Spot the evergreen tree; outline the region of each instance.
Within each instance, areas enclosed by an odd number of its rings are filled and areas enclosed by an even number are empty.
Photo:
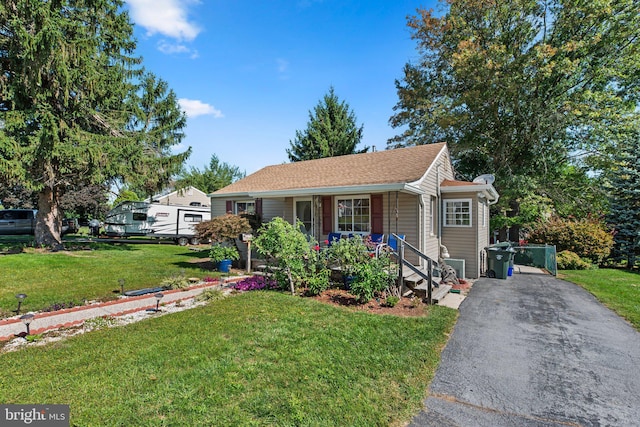
[[[636,134],[635,138],[628,143],[621,146],[614,157],[616,166],[612,169],[610,213],[607,220],[614,231],[614,245],[612,256],[617,262],[626,261],[629,269],[635,268],[637,258],[640,254],[640,158],[638,154],[640,150],[640,134]]]
[[[184,171],[180,174],[176,183],[176,188],[184,188],[192,186],[208,194],[226,186],[244,177],[245,173],[240,170],[238,166],[233,166],[225,162],[221,162],[215,154],[211,158],[209,164],[203,168],[203,170],[193,167],[188,171]]]
[[[180,134],[175,134],[171,126],[181,127],[180,118],[174,115],[160,124],[154,122],[159,117],[165,117],[164,113],[146,111],[134,107],[146,105],[137,97],[151,94],[151,100],[163,99],[155,96],[154,84],[139,91],[135,80],[141,77],[140,60],[133,56],[135,47],[131,23],[121,0],[69,0],[49,1],[5,0],[0,5],[0,170],[0,178],[11,184],[21,184],[37,193],[38,203],[35,236],[36,244],[51,247],[61,247],[60,237],[62,213],[60,201],[67,189],[86,184],[103,184],[118,178],[130,178],[132,169],[138,173],[149,153],[153,159],[173,142],[179,141]],[[143,116],[154,124],[150,127],[140,124]],[[163,129],[154,134],[150,129]],[[173,109],[168,104],[164,110]]]
[[[144,77],[138,91],[134,93],[131,99],[131,103],[133,114],[127,127],[129,134],[138,139],[139,145],[142,149],[129,158],[129,166],[121,180],[128,182],[128,187],[144,198],[150,198],[164,188],[182,169],[184,163],[191,154],[191,149],[179,154],[172,154],[171,147],[179,143],[184,137],[182,130],[186,124],[186,116],[180,109],[175,93],[169,89],[168,84],[149,72]]]
[[[350,109],[346,102],[340,102],[334,92],[334,88],[330,87],[329,91],[314,109],[313,113],[309,110],[309,120],[305,131],[296,131],[296,139],[290,142],[291,148],[286,150],[289,158],[292,162],[367,152],[368,147],[358,151],[355,149],[362,139],[363,126],[357,127],[355,114]]]

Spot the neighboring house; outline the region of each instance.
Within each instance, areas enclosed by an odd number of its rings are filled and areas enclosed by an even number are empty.
[[[197,206],[209,206],[210,200],[207,194],[196,188],[191,186],[190,186],[183,189],[174,191],[167,194],[154,196],[151,200],[147,199],[145,201],[159,204],[168,205]]]
[[[465,260],[466,278],[477,278],[484,269],[484,249],[489,243],[489,205],[497,202],[498,194],[490,183],[463,182],[454,180],[454,172],[447,146],[443,143],[390,150],[334,157],[269,166],[211,194],[211,206],[212,218],[229,212],[237,214],[245,213],[256,214],[266,223],[278,215],[291,222],[296,218],[300,219],[310,235],[323,242],[331,231],[345,234],[394,233],[405,236],[405,240],[434,260],[438,259],[440,243],[446,246],[451,258]],[[408,257],[416,265],[422,259]]]

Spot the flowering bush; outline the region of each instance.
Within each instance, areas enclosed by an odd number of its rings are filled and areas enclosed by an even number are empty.
[[[254,276],[241,280],[235,283],[232,288],[240,291],[263,290],[269,290],[278,289],[278,283],[274,280],[264,276],[260,276],[254,275]]]

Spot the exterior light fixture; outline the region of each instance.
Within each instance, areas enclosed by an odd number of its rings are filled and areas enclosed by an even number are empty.
[[[30,325],[36,316],[33,314],[26,314],[22,316],[21,315],[20,319],[26,326],[26,335],[29,335],[30,333]]]
[[[27,295],[23,293],[20,293],[15,296],[16,297],[18,301],[18,305],[16,310],[15,311],[16,315],[20,315],[20,311],[21,305],[23,301],[27,296]]]
[[[156,299],[156,307],[155,311],[157,312],[161,311],[159,310],[159,306],[160,300],[165,296],[161,293],[159,292],[153,295]]]

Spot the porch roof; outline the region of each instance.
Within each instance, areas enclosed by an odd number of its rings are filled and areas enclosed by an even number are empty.
[[[268,166],[236,182],[209,195],[214,198],[225,197],[282,197],[289,196],[342,194],[368,192],[401,191],[419,194],[423,192],[417,185],[434,161],[447,146],[443,143],[438,143],[383,151],[334,157]]]
[[[442,193],[472,193],[474,192],[481,193],[491,202],[497,202],[499,195],[495,189],[491,184],[452,180],[444,180],[440,185]]]

